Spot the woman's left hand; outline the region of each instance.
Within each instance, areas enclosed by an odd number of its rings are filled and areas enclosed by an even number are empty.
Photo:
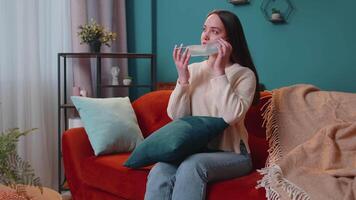
[[[217,56],[213,65],[213,70],[215,75],[218,76],[225,74],[225,68],[228,63],[229,65],[230,60],[230,56],[232,51],[232,47],[230,43],[221,38],[220,38],[216,41],[220,44],[218,47],[218,52]]]

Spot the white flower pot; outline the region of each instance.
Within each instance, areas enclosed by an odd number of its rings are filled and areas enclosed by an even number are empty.
[[[130,79],[123,79],[123,85],[131,85],[132,80]]]
[[[271,18],[271,20],[276,20],[274,21],[281,20],[282,20],[282,17],[280,13],[272,13]]]

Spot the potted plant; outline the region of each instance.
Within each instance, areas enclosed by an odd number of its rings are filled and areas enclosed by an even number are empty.
[[[281,14],[280,10],[276,9],[277,8],[272,8],[271,20],[274,21],[282,21],[283,19],[282,15]]]
[[[107,31],[104,27],[97,23],[93,20],[91,20],[91,22],[87,24],[79,26],[80,31],[78,32],[78,36],[79,36],[81,40],[81,44],[85,43],[89,44],[91,52],[100,52],[100,49],[102,44],[106,45],[110,47],[110,46],[109,42],[114,41],[116,38],[116,33],[114,32]]]
[[[0,185],[4,185],[9,187],[15,190],[17,194],[25,199],[30,199],[26,192],[26,186],[35,186],[39,188],[42,194],[43,189],[40,183],[40,179],[34,175],[34,171],[29,163],[25,161],[18,155],[16,150],[17,144],[19,137],[24,136],[36,129],[32,129],[22,132],[17,129],[12,129],[4,133],[0,133]]]
[[[131,77],[127,75],[127,76],[124,77],[123,81],[123,85],[130,85],[132,81],[132,77]]]

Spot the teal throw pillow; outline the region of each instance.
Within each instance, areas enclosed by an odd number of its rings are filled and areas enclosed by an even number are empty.
[[[136,116],[128,97],[108,98],[91,98],[75,96],[71,97],[73,103],[78,111],[87,133],[92,147],[96,156],[100,155],[132,151],[137,145],[143,141],[143,137],[140,129],[138,125]]]
[[[150,165],[159,162],[177,162],[181,161],[188,156],[195,153],[202,152],[210,141],[224,130],[228,125],[222,118],[199,116],[189,116],[171,122],[153,133],[148,137],[138,146],[134,150],[127,161],[123,165],[131,168],[138,168]]]

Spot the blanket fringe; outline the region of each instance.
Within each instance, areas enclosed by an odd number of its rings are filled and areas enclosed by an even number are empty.
[[[281,180],[282,188],[282,189],[288,193],[289,197],[293,200],[310,200],[310,198],[308,194],[301,188],[294,184],[288,180],[284,178]]]
[[[268,151],[269,155],[266,162],[266,167],[259,170],[256,170],[264,177],[257,182],[256,188],[264,187],[266,191],[266,196],[268,200],[280,200],[281,198],[277,191],[272,188],[272,181],[276,183],[277,187],[281,187],[289,195],[290,199],[295,200],[310,200],[310,198],[304,190],[299,187],[288,180],[284,178],[281,168],[275,163],[282,158],[282,153],[280,143],[280,139],[278,134],[277,111],[275,107],[276,103],[274,102],[277,98],[273,97],[277,94],[273,90],[272,97],[261,107],[263,122],[262,126],[266,127],[266,138],[268,142],[269,146]]]
[[[281,196],[279,195],[277,191],[272,188],[273,182],[278,187],[282,188],[288,195],[290,199],[295,200],[310,200],[310,198],[306,192],[302,189],[288,180],[284,178],[283,173],[281,169],[278,165],[272,165],[272,166],[264,168],[257,170],[262,176],[263,174],[263,178],[256,183],[259,184],[255,187],[258,188],[264,187],[266,191],[266,198],[269,200],[281,200]]]
[[[280,146],[280,140],[277,133],[278,133],[277,116],[275,105],[273,96],[275,95],[274,91],[272,94],[272,98],[271,98],[262,106],[261,111],[263,111],[262,115],[263,121],[263,122],[262,126],[266,127],[266,138],[268,142],[269,146],[269,147],[268,151],[269,155],[266,162],[266,167],[272,166],[270,165],[277,162],[282,156],[282,152]]]
[[[265,188],[266,192],[266,198],[269,200],[280,200],[280,196],[277,191],[275,191],[272,187],[272,181],[281,177],[280,175],[281,173],[281,169],[279,172],[278,168],[280,167],[276,166],[270,166],[272,167],[268,167],[257,170],[263,177],[262,179],[257,181],[257,184],[256,189],[263,187]]]

